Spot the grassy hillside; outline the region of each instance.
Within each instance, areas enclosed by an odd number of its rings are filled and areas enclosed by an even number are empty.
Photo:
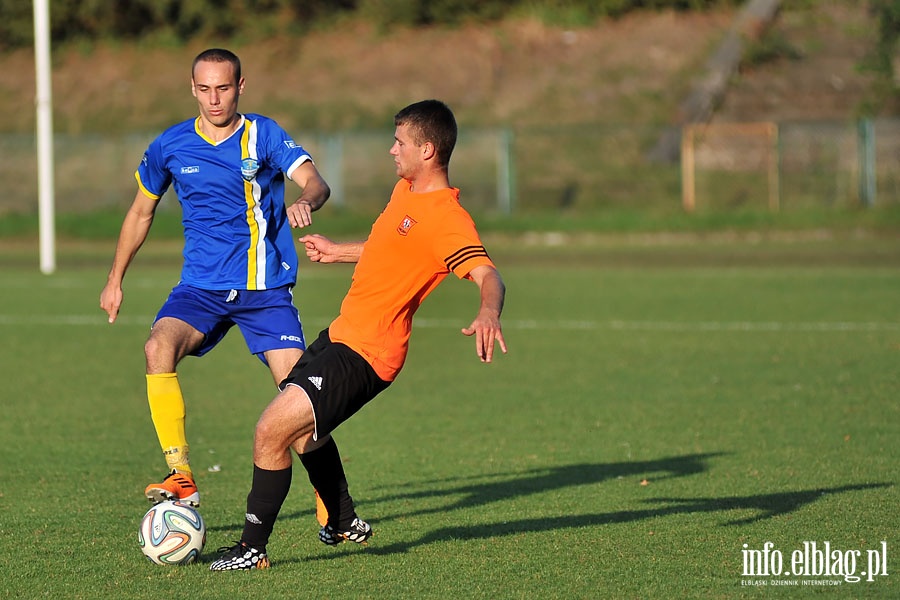
[[[312,32],[301,38],[280,38],[249,44],[237,40],[199,39],[182,48],[106,43],[54,48],[55,127],[62,133],[153,132],[196,110],[188,87],[190,58],[210,45],[228,45],[242,56],[247,82],[242,108],[271,115],[291,129],[332,130],[386,125],[397,108],[422,97],[439,97],[453,105],[463,125],[555,126],[562,124],[666,124],[735,16],[733,9],[705,13],[639,12],[617,20],[605,19],[585,28],[566,29],[528,20],[511,20],[495,25],[378,30],[360,22],[336,22],[330,30]],[[856,66],[870,45],[873,23],[862,2],[842,0],[825,3],[787,2],[772,32],[776,43],[753,53],[721,110],[728,120],[795,118],[845,118],[853,114],[869,83]],[[3,120],[0,132],[33,132],[34,64],[30,49],[0,55],[0,67],[6,75],[0,83],[0,111],[17,117]]]
[[[242,57],[247,84],[240,109],[272,115],[311,150],[320,165],[336,164],[322,151],[319,135],[378,129],[349,139],[344,145],[345,194],[362,214],[342,214],[341,223],[367,223],[383,201],[384,180],[393,176],[386,161],[392,115],[404,104],[426,97],[440,97],[452,106],[469,140],[454,156],[453,181],[466,190],[466,201],[485,226],[511,232],[526,230],[631,231],[798,228],[894,229],[900,218],[894,211],[857,211],[851,202],[855,187],[851,174],[834,183],[828,163],[820,175],[826,198],[804,198],[800,213],[767,215],[764,204],[742,192],[722,201],[715,213],[687,218],[680,210],[680,172],[677,165],[647,164],[644,153],[676,115],[680,104],[736,17],[733,9],[700,13],[646,11],[577,28],[554,27],[534,20],[512,19],[494,25],[382,30],[347,20],[297,38],[274,38],[263,43],[199,38],[186,46],[98,43],[55,48],[53,81],[57,163],[58,226],[69,235],[99,237],[114,235],[123,210],[134,194],[133,168],[149,138],[164,127],[197,113],[189,86],[190,60],[202,49],[216,44],[231,47]],[[863,3],[837,0],[830,2],[787,2],[767,37],[748,48],[747,58],[713,120],[720,121],[832,121],[850,124],[870,90],[871,78],[857,68],[871,45],[874,24]],[[6,192],[0,196],[0,235],[30,234],[37,231],[34,150],[34,65],[31,51],[0,54],[0,111],[15,116],[0,123],[0,153],[7,157],[0,169]],[[514,131],[518,195],[515,219],[496,214],[496,148],[492,132],[499,126]],[[157,230],[178,232],[177,214],[162,215]]]

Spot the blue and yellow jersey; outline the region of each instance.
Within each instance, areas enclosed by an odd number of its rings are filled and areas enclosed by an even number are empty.
[[[241,116],[241,123],[230,137],[216,145],[199,130],[199,117],[171,126],[150,144],[135,174],[140,190],[150,198],[159,199],[172,183],[182,208],[185,242],[181,282],[207,290],[245,289],[250,290],[270,289],[295,283],[298,259],[284,205],[284,175],[312,157],[274,121],[261,115],[247,114]]]

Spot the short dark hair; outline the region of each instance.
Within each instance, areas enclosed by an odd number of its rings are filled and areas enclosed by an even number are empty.
[[[191,76],[193,80],[194,70],[198,62],[214,62],[221,63],[226,62],[232,64],[233,70],[235,77],[235,83],[239,82],[241,78],[241,66],[240,59],[232,52],[225,49],[214,48],[205,50],[196,56],[192,64]]]
[[[444,103],[438,100],[431,99],[418,102],[404,108],[396,114],[394,120],[395,126],[405,125],[409,127],[414,142],[419,146],[429,141],[434,145],[438,163],[442,167],[447,168],[456,142],[458,133],[456,120],[450,108]]]

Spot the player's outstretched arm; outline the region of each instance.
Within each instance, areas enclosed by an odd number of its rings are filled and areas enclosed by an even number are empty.
[[[100,307],[108,314],[108,323],[115,323],[123,299],[122,283],[126,272],[134,257],[145,240],[151,227],[158,201],[147,196],[139,190],[123,221],[118,240],[112,266],[108,275],[107,282],[100,295]]]
[[[476,352],[481,362],[490,363],[493,357],[494,345],[498,344],[503,353],[508,352],[502,332],[500,317],[505,299],[505,286],[499,273],[493,266],[481,265],[470,272],[469,276],[479,287],[481,294],[481,303],[477,316],[468,328],[462,329],[462,333],[467,336],[475,336]]]
[[[353,263],[358,262],[365,242],[335,242],[319,234],[311,234],[301,237],[298,241],[304,244],[307,256],[311,262],[332,263]]]
[[[311,213],[321,208],[329,197],[331,192],[330,188],[311,161],[305,161],[289,174],[290,178],[302,189],[302,193],[296,202],[286,208],[287,215],[291,227],[306,227],[312,223]]]

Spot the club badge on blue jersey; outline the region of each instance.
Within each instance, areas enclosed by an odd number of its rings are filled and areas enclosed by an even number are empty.
[[[259,163],[256,159],[250,158],[246,158],[241,160],[241,173],[243,178],[247,181],[252,181],[259,169]]]

